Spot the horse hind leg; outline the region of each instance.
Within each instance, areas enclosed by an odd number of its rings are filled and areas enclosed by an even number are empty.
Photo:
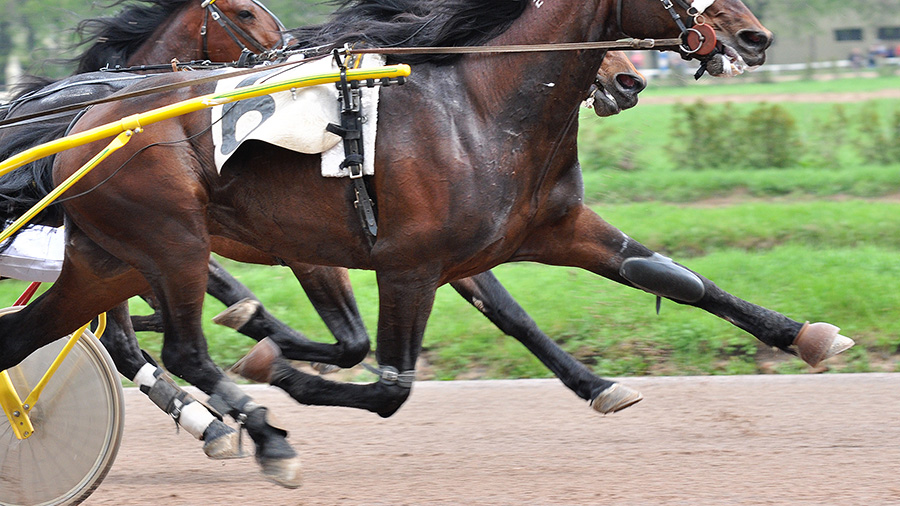
[[[220,413],[229,414],[243,424],[256,445],[256,458],[266,478],[288,488],[295,488],[300,485],[299,458],[286,439],[286,432],[275,429],[268,421],[266,409],[254,403],[245,395],[235,395],[241,390],[225,377],[209,356],[200,320],[207,273],[208,247],[202,230],[193,234],[186,234],[184,224],[191,223],[191,219],[179,219],[178,215],[165,222],[172,228],[156,230],[161,236],[178,237],[178,241],[156,241],[149,237],[139,237],[140,242],[117,241],[114,236],[104,236],[98,229],[95,233],[109,253],[135,267],[152,286],[154,296],[160,305],[165,329],[161,359],[171,373],[195,385],[213,398],[222,400]],[[158,388],[160,398],[167,399],[166,407],[174,394],[168,382],[151,379],[152,373],[145,380]],[[125,221],[111,228],[111,234],[121,229],[134,230],[140,229],[140,224]],[[146,281],[129,295],[141,293],[146,285]]]
[[[643,398],[640,392],[625,385],[607,380],[595,375],[573,357],[560,348],[552,339],[542,332],[534,321],[506,290],[490,270],[478,275],[452,282],[451,286],[467,301],[498,327],[502,331],[518,340],[546,366],[570,389],[581,398],[588,401],[593,410],[603,414],[614,413],[635,404]]]
[[[370,349],[370,340],[357,307],[346,269],[298,264],[289,265],[304,289],[312,304],[336,339],[336,343],[332,344],[311,341],[270,314],[249,289],[241,284],[219,265],[210,262],[211,281],[208,286],[208,292],[230,307],[214,319],[217,323],[226,325],[259,341],[267,337],[278,346],[285,357],[292,360],[309,360],[320,373],[332,372],[338,368],[348,368],[357,365],[366,357]]]
[[[203,441],[203,452],[211,459],[227,459],[245,456],[240,447],[238,432],[222,422],[220,418],[216,417],[191,395],[180,387],[140,349],[129,317],[127,301],[107,312],[108,324],[101,340],[113,359],[119,372],[127,378],[131,379],[148,398],[180,426],[197,439]]]
[[[665,297],[678,302],[691,304],[698,303],[705,297],[708,284],[714,291],[720,291],[711,282],[664,256],[655,253],[648,257],[629,257],[621,265],[619,274],[635,286],[660,297]],[[853,346],[853,340],[838,333],[840,329],[833,325],[822,322],[812,324],[805,322],[796,333],[791,343],[799,357],[813,367]],[[773,340],[775,345],[789,352],[795,351]],[[750,331],[749,324],[747,329],[734,320],[735,325]],[[737,305],[739,300],[734,298],[733,302]],[[720,298],[725,298],[723,291]]]
[[[268,383],[284,390],[301,404],[353,407],[373,412],[383,417],[392,416],[409,397],[415,377],[415,367],[426,322],[433,304],[436,285],[417,278],[417,271],[408,270],[397,273],[378,272],[379,297],[380,301],[377,358],[381,368],[377,370],[380,380],[367,384],[354,384],[333,382],[295,369],[283,358],[277,345],[265,340],[260,342],[242,359],[232,367],[232,371],[254,381]]]
[[[812,366],[851,347],[854,341],[837,333],[837,328],[828,324],[805,324],[791,319],[777,312],[748,302],[732,295],[700,275],[643,246],[603,220],[587,207],[581,205],[551,227],[538,230],[521,251],[524,256],[550,264],[581,267],[612,280],[676,302],[701,308],[729,322],[754,336],[766,344],[799,356]]]
[[[190,261],[190,256],[186,252],[184,256],[174,255],[179,260],[165,269],[166,277],[158,276],[162,281],[161,290],[154,290],[161,305],[166,329],[162,356],[164,362],[174,374],[196,385],[210,395],[210,404],[219,412],[230,415],[243,424],[256,446],[256,458],[264,477],[280,485],[290,488],[300,487],[301,482],[299,457],[286,440],[287,432],[272,424],[266,408],[255,403],[218,369],[206,353],[200,320],[208,256]]]

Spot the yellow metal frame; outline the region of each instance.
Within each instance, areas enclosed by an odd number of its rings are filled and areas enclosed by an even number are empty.
[[[38,159],[72,148],[114,136],[114,140],[101,151],[0,234],[0,241],[5,240],[72,186],[112,153],[123,146],[137,133],[142,132],[144,126],[214,106],[297,88],[333,83],[341,79],[340,73],[327,73],[246,87],[219,94],[211,94],[187,100],[134,115],[28,149],[0,163],[0,176]],[[18,439],[26,439],[35,432],[27,413],[34,407],[47,383],[87,328],[86,323],[70,339],[24,402],[16,391],[7,371],[0,371],[0,405],[5,413]],[[404,64],[375,68],[346,70],[347,80],[379,79],[410,76],[410,67]],[[97,337],[101,335],[106,325],[105,313],[100,318]]]
[[[18,394],[9,376],[8,370],[0,371],[0,405],[5,413],[12,429],[18,439],[25,439],[31,436],[34,432],[34,428],[29,418],[24,404]]]
[[[0,371],[0,405],[5,413],[12,429],[18,439],[26,439],[32,436],[35,430],[28,415],[30,411],[35,405],[44,389],[69,353],[83,334],[89,324],[85,324],[74,333],[48,368],[42,377],[28,395],[23,402],[11,381],[8,371]]]

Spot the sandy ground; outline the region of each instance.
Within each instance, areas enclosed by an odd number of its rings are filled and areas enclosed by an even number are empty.
[[[604,417],[595,413],[556,380],[418,382],[408,403],[389,420],[351,409],[300,406],[276,388],[248,386],[250,395],[272,408],[291,432],[290,439],[305,460],[304,487],[292,491],[262,480],[253,459],[209,461],[188,433],[176,434],[173,424],[135,389],[126,389],[126,431],[118,459],[103,484],[84,504],[92,505],[445,505],[877,505],[900,504],[900,374],[847,374],[833,375],[626,378],[621,381],[642,391],[646,400],[619,413]]]

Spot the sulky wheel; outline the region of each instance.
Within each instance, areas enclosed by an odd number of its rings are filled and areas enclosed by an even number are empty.
[[[121,442],[124,418],[123,392],[119,377],[109,355],[93,334],[86,330],[49,382],[29,414],[35,433],[27,439],[17,440],[6,416],[0,413],[0,505],[67,505],[80,503],[98,486],[112,465]],[[63,338],[36,351],[20,364],[8,371],[12,383],[23,400],[42,376],[69,338]],[[19,308],[0,309],[0,314],[15,311]]]

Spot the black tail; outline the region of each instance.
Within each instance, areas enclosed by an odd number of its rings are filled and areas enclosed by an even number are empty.
[[[53,155],[33,162],[0,177],[0,224],[18,218],[44,197],[54,188],[52,177]],[[14,135],[5,135],[0,127],[0,160],[5,160],[27,149],[43,143],[57,139],[63,136],[72,118],[68,116],[61,118],[37,122],[25,128],[17,127]],[[39,224],[58,226],[62,224],[62,208],[57,205],[51,205],[32,220],[31,224]]]

